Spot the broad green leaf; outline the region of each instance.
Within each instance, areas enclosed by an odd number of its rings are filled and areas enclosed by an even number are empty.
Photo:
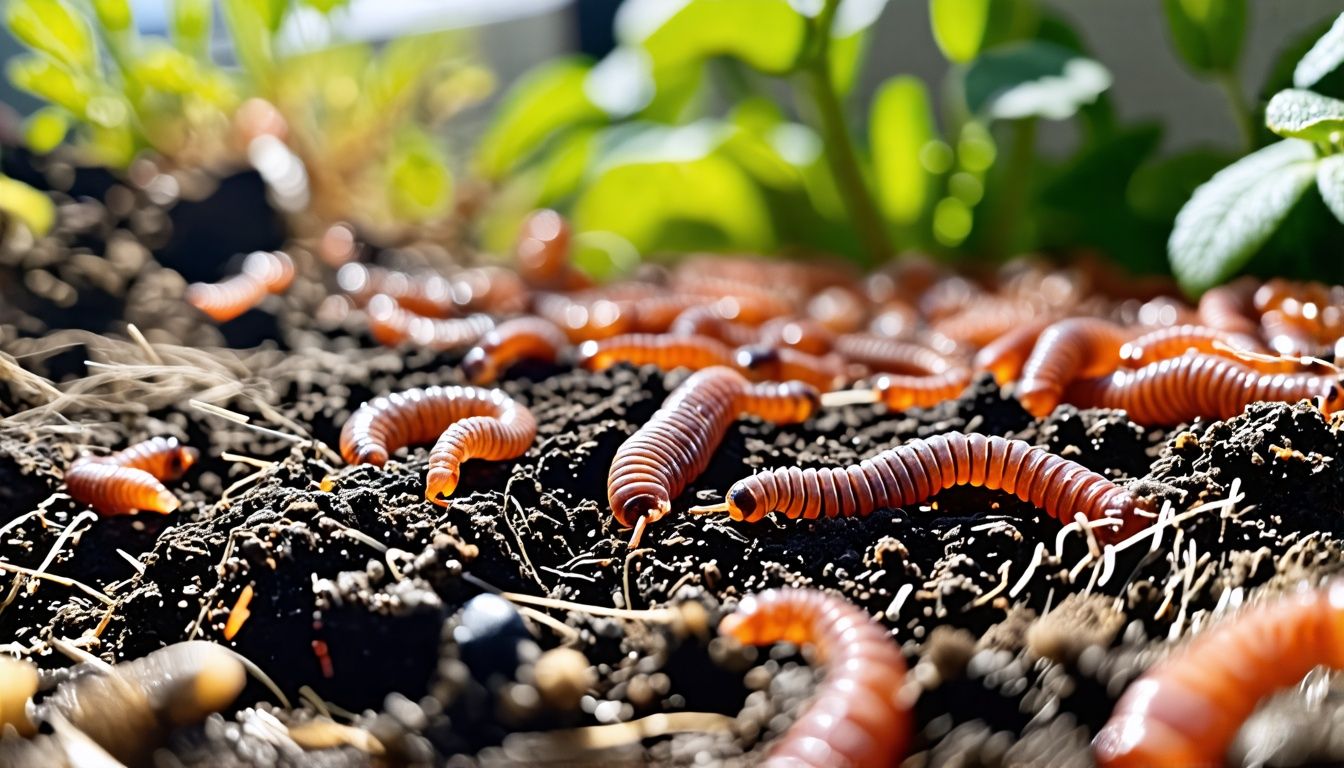
[[[130,66],[130,75],[143,86],[167,93],[178,94],[190,93],[200,86],[200,76],[196,61],[184,52],[165,44],[145,45],[140,55]]]
[[[591,68],[584,82],[584,92],[588,100],[610,116],[620,118],[632,115],[648,106],[652,101],[656,92],[656,87],[649,56],[642,48],[621,46],[616,48]]]
[[[587,172],[593,162],[600,141],[598,128],[580,127],[557,138],[553,147],[538,170],[537,192],[539,205],[550,206],[573,195],[580,187]]]
[[[84,115],[92,94],[89,84],[78,78],[66,68],[46,57],[38,54],[21,54],[10,59],[7,67],[9,79],[15,86],[77,115]]]
[[[423,221],[443,213],[451,202],[452,180],[444,154],[429,136],[418,130],[407,128],[399,134],[388,159],[389,199],[393,213],[404,220]]]
[[[806,19],[785,0],[629,0],[620,9],[617,19],[617,36],[623,43],[640,45],[650,54],[655,70],[721,55],[738,58],[760,71],[772,74],[784,74],[795,68],[805,48],[808,26]]]
[[[1246,24],[1246,0],[1163,0],[1163,6],[1175,47],[1190,68],[1200,73],[1229,72],[1235,71]]]
[[[1214,175],[1209,181],[1199,187],[1178,215],[1168,245],[1168,254],[1174,274],[1185,289],[1193,293],[1202,291],[1226,279],[1242,267],[1269,238],[1316,176],[1317,157],[1314,146],[1309,142],[1297,139],[1286,139],[1256,151]]]
[[[36,111],[25,120],[24,127],[25,144],[36,154],[48,154],[63,142],[70,128],[69,112],[59,107],[47,106]]]
[[[129,0],[93,0],[93,5],[99,24],[107,31],[113,33],[123,32],[131,28],[133,21],[133,17]]]
[[[912,223],[920,217],[929,202],[931,179],[920,158],[924,147],[936,137],[936,130],[928,92],[921,79],[910,76],[899,76],[890,79],[881,85],[873,100],[869,131],[873,166],[880,208],[889,220],[904,225]]]
[[[972,113],[994,119],[1016,119],[1030,117],[1065,119],[1076,113],[1080,107],[1093,102],[1111,86],[1111,73],[1100,63],[1057,45],[1041,42],[1029,42],[991,50],[978,57],[965,72],[964,90],[967,105]]]
[[[33,49],[47,54],[78,72],[91,72],[96,69],[97,49],[93,33],[84,17],[63,0],[9,0],[6,10],[6,24],[14,36]]]
[[[171,0],[170,26],[172,37],[178,48],[190,55],[202,60],[208,60],[213,0]]]
[[[603,123],[608,119],[606,113],[590,101],[583,88],[592,66],[586,59],[569,58],[547,63],[525,75],[508,92],[478,145],[475,165],[477,172],[487,178],[499,179],[525,161],[553,134],[566,128]]]
[[[1307,90],[1290,89],[1278,93],[1269,102],[1265,111],[1266,125],[1277,134],[1285,137],[1300,138],[1317,141],[1327,141],[1344,129],[1344,101],[1323,96]]]
[[[930,0],[930,16],[934,38],[945,57],[954,62],[961,63],[971,62],[979,53],[988,30],[993,0]]]
[[[1319,193],[1327,206],[1340,222],[1344,224],[1344,154],[1336,154],[1324,158],[1318,166],[1316,180]]]
[[[1299,61],[1293,73],[1293,84],[1298,88],[1310,88],[1327,75],[1339,68],[1344,61],[1344,14],[1341,14],[1326,33],[1317,41]]]
[[[49,232],[55,220],[55,206],[47,195],[19,181],[6,177],[0,176],[0,211],[20,222],[39,238]]]

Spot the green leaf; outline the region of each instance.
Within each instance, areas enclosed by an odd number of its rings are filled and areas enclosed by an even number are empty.
[[[1070,117],[1082,106],[1093,102],[1111,86],[1111,73],[1099,63],[1060,46],[1043,42],[1029,42],[991,50],[978,57],[965,72],[964,90],[967,105],[972,113],[994,119],[1016,119],[1028,117],[1041,117],[1058,120]]]
[[[1190,68],[1201,73],[1234,72],[1245,32],[1247,9],[1245,0],[1163,0],[1163,6],[1175,47]]]
[[[170,27],[173,40],[182,51],[201,60],[207,60],[209,56],[209,44],[213,5],[212,0],[171,0],[171,8]]]
[[[1298,88],[1309,88],[1315,85],[1324,77],[1339,68],[1344,61],[1344,14],[1341,14],[1326,33],[1315,43],[1299,61],[1293,72],[1293,84]]]
[[[1301,138],[1316,141],[1332,141],[1332,135],[1344,130],[1344,102],[1305,90],[1290,89],[1277,93],[1268,103],[1265,113],[1266,126],[1283,137]]]
[[[857,82],[868,47],[869,37],[868,31],[881,15],[889,0],[841,0],[833,23],[829,55],[831,77],[839,94],[848,94]]]
[[[423,221],[442,214],[451,202],[452,180],[444,153],[427,134],[418,129],[407,127],[398,135],[388,160],[388,176],[389,198],[393,214],[410,221]]]
[[[348,5],[351,0],[301,0],[302,4],[315,9],[324,14],[330,14],[333,10]]]
[[[1125,191],[1125,204],[1139,215],[1152,221],[1170,223],[1198,186],[1209,179],[1218,171],[1235,161],[1237,157],[1226,152],[1207,149],[1195,149],[1146,163],[1136,170]]]
[[[77,78],[66,68],[41,54],[22,54],[11,58],[7,67],[9,79],[16,87],[64,108],[77,115],[84,115],[92,94],[89,83]]]
[[[6,11],[6,22],[12,34],[33,49],[48,54],[58,61],[80,72],[90,72],[96,69],[97,50],[92,31],[83,16],[62,0],[9,0]]]
[[[785,0],[629,0],[620,7],[617,18],[617,36],[624,44],[639,44],[651,55],[655,70],[721,55],[732,56],[765,73],[786,74],[796,67],[806,45],[808,28],[806,19]]]
[[[898,76],[883,82],[875,95],[870,116],[870,143],[879,204],[885,216],[897,224],[908,225],[919,219],[929,202],[931,179],[920,158],[925,146],[937,136],[929,95],[923,81],[913,76]]]
[[[119,33],[131,29],[133,22],[133,16],[129,0],[93,0],[93,6],[100,25],[110,33]]]
[[[985,40],[994,0],[930,0],[930,17],[935,41],[946,58],[953,62],[962,63],[970,62],[978,55]]]
[[[1319,193],[1327,206],[1340,222],[1344,224],[1344,154],[1336,154],[1324,158],[1318,166],[1316,180]]]
[[[185,53],[166,44],[147,44],[130,67],[130,76],[144,86],[167,93],[182,94],[193,92],[201,84],[197,61]]]
[[[236,58],[252,79],[263,82],[271,77],[274,59],[272,36],[284,18],[285,0],[221,0],[220,2]]]
[[[36,154],[48,154],[63,142],[70,128],[70,117],[67,111],[59,107],[47,106],[38,110],[28,117],[24,125],[25,144]]]
[[[585,59],[569,58],[547,63],[533,70],[519,79],[506,95],[478,145],[475,166],[477,172],[486,178],[499,179],[525,161],[550,137],[563,129],[606,122],[607,114],[591,102],[584,89],[592,65]]]
[[[35,235],[40,237],[49,232],[55,220],[55,206],[47,195],[19,181],[6,177],[0,176],[0,211],[22,223]]]
[[[1297,139],[1286,139],[1256,151],[1216,174],[1199,188],[1177,216],[1174,229],[1168,242],[1168,253],[1176,278],[1187,291],[1200,292],[1224,280],[1241,268],[1269,238],[1316,176],[1317,156],[1312,143]]]

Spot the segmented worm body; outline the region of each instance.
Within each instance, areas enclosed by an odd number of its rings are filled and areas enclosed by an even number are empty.
[[[295,270],[292,260],[285,253],[257,251],[248,255],[244,261],[241,273],[216,283],[194,283],[187,287],[186,298],[188,302],[217,322],[226,322],[257,306],[269,294],[277,294],[286,290],[293,279]]]
[[[106,457],[83,457],[72,463],[65,473],[65,481],[71,497],[90,506],[102,516],[126,515],[138,510],[157,512],[166,514],[176,510],[181,504],[161,483],[178,479],[194,464],[200,454],[194,449],[183,445],[175,438],[156,437],[139,443]]]
[[[479,385],[493,383],[506,370],[519,361],[529,359],[554,364],[561,350],[568,346],[568,340],[564,333],[552,323],[541,318],[528,316],[508,320],[486,333],[475,346],[464,357],[461,364],[464,372],[472,383]]]
[[[919,344],[864,334],[846,334],[836,337],[833,350],[850,361],[880,372],[925,376],[947,372],[956,366],[952,360],[934,350]]]
[[[671,511],[671,503],[705,468],[733,421],[741,414],[751,414],[774,423],[798,423],[811,416],[819,405],[819,392],[799,382],[752,384],[733,368],[713,367],[694,373],[671,394],[658,411],[617,450],[608,475],[609,506],[620,524],[635,527],[632,545],[637,544],[645,525],[660,519]]]
[[[713,338],[731,346],[741,346],[754,343],[759,339],[761,333],[757,329],[726,318],[717,303],[700,303],[684,310],[676,317],[667,329],[668,335],[679,336],[699,336]]]
[[[418,314],[404,307],[391,297],[381,293],[369,300],[366,312],[370,334],[380,343],[386,346],[397,346],[408,341],[437,351],[460,350],[474,345],[489,331],[494,327],[494,322],[489,315],[475,314],[461,318],[436,318]]]
[[[773,768],[814,766],[821,767],[884,768],[900,763],[908,747],[914,723],[902,695],[906,671],[905,659],[886,631],[864,612],[841,598],[810,589],[769,590],[742,599],[735,612],[722,619],[718,632],[743,644],[759,646],[783,641],[814,646],[817,661],[825,666],[826,674],[807,709],[769,750],[763,765]]]
[[[631,317],[629,326],[632,332],[641,333],[663,333],[668,331],[676,319],[689,309],[706,304],[707,300],[703,297],[676,293],[670,293],[643,299],[618,302],[620,310]]]
[[[742,346],[733,354],[736,366],[754,380],[783,381],[797,380],[806,383],[822,391],[830,391],[842,385],[849,378],[847,365],[844,358],[834,354],[819,356],[786,347],[774,347],[766,345]]]
[[[359,306],[366,306],[377,296],[382,295],[390,297],[400,306],[413,313],[432,318],[446,318],[458,315],[458,308],[453,299],[451,286],[447,278],[440,274],[430,272],[415,274],[358,263],[348,263],[338,270],[336,279],[339,288]]]
[[[834,333],[849,333],[857,331],[864,327],[867,322],[869,314],[868,308],[864,300],[852,290],[844,287],[834,286],[817,293],[807,304],[807,314],[813,320]]]
[[[1344,389],[1336,377],[1306,373],[1262,373],[1238,361],[1201,354],[1194,354],[1158,361],[1134,370],[1120,370],[1108,376],[1075,381],[1066,392],[1066,400],[1080,407],[1101,407],[1125,410],[1134,422],[1148,426],[1171,426],[1198,418],[1227,419],[1240,414],[1248,404],[1258,401],[1296,402],[1303,399],[1324,398],[1326,410],[1332,412],[1344,405]]]
[[[792,300],[781,292],[760,287],[759,282],[690,274],[683,271],[678,273],[673,286],[680,293],[720,302],[725,309],[725,316],[750,325],[758,325],[768,320],[790,314],[797,308]]]
[[[1201,324],[1224,331],[1253,336],[1258,335],[1259,327],[1255,319],[1258,314],[1254,307],[1253,296],[1257,286],[1253,278],[1243,277],[1224,285],[1213,288],[1203,294],[1198,302],[1197,313]]]
[[[1024,364],[1015,394],[1026,410],[1038,417],[1046,416],[1058,405],[1068,384],[1078,378],[1101,376],[1118,368],[1121,348],[1130,337],[1130,332],[1108,321],[1094,318],[1070,318],[1050,325],[1040,335],[1032,352]]]
[[[536,421],[528,409],[498,390],[458,386],[433,386],[426,388],[415,388],[375,399],[361,406],[344,424],[340,440],[341,455],[351,464],[384,465],[392,453],[403,447],[437,440],[430,451],[426,485],[426,499],[444,507],[458,484],[461,463],[469,459],[506,460],[521,456],[536,438]]]
[[[816,321],[805,318],[785,318],[773,319],[761,325],[759,331],[759,342],[767,345],[788,347],[813,355],[823,355],[831,351],[836,337],[834,333]]]
[[[1318,345],[1312,325],[1300,316],[1290,314],[1280,309],[1272,309],[1263,313],[1260,318],[1261,330],[1270,347],[1280,354],[1300,356],[1314,354]]]
[[[497,315],[509,315],[524,312],[531,300],[530,291],[515,271],[495,266],[483,266],[461,270],[448,278],[452,299],[455,305],[466,310]]]
[[[942,373],[921,376],[897,374],[884,374],[874,378],[872,387],[878,398],[888,409],[898,411],[919,407],[930,407],[944,401],[958,397],[971,381],[971,370],[962,366],[955,366]]]
[[[538,294],[533,297],[533,308],[537,315],[551,322],[562,330],[573,343],[606,338],[628,332],[631,318],[623,315],[620,306],[614,301],[604,298],[577,298],[560,294]]]
[[[1150,331],[1127,342],[1120,349],[1120,359],[1127,367],[1137,367],[1159,360],[1181,356],[1191,351],[1237,359],[1252,367],[1265,370],[1262,365],[1274,366],[1270,370],[1279,370],[1283,367],[1278,363],[1262,363],[1238,357],[1237,351],[1242,351],[1262,354],[1268,352],[1257,337],[1237,334],[1199,325],[1174,325]]]
[[[956,314],[933,323],[932,329],[959,343],[979,347],[989,343],[1010,330],[1024,323],[1029,322],[1040,316],[1042,312],[1032,304],[1021,300],[1012,300],[992,295],[983,298]]]
[[[871,319],[868,328],[868,333],[880,337],[905,340],[910,338],[914,335],[920,324],[920,318],[917,311],[910,305],[902,303],[895,303],[886,306]]]
[[[679,367],[699,370],[715,366],[734,366],[733,350],[713,338],[693,336],[677,336],[631,333],[600,340],[584,342],[579,349],[579,361],[582,366],[592,371],[602,371],[621,363],[638,366],[653,365],[663,370],[672,370]]]
[[[1146,525],[1145,518],[1135,513],[1142,505],[1129,491],[1081,465],[1019,440],[976,434],[949,433],[926,439],[915,439],[849,467],[812,469],[785,467],[758,473],[735,483],[727,493],[725,504],[700,511],[726,511],[733,519],[755,522],[776,511],[793,518],[866,516],[877,509],[901,507],[921,503],[940,491],[958,485],[973,485],[1011,493],[1067,524],[1079,511],[1090,520],[1115,520],[1115,526],[1099,526],[1096,534],[1105,541],[1122,539]]]
[[[1023,367],[1035,348],[1039,337],[1054,321],[1046,317],[1038,320],[1026,323],[1002,335],[979,350],[974,357],[973,368],[977,371],[988,371],[992,373],[997,383],[1002,386],[1021,377]]]
[[[1286,596],[1272,603],[1250,609],[1201,633],[1183,648],[1150,669],[1124,692],[1110,719],[1093,741],[1093,753],[1101,768],[1176,768],[1182,766],[1222,766],[1231,741],[1262,699],[1299,682],[1312,669],[1320,664],[1336,669],[1344,668],[1344,582],[1337,580],[1325,587]]]

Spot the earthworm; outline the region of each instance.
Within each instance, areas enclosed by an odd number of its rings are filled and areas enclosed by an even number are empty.
[[[568,340],[564,333],[552,323],[539,317],[526,316],[505,321],[485,334],[476,345],[463,358],[461,366],[468,379],[474,384],[480,385],[492,383],[506,370],[522,359],[532,359],[554,364],[561,350],[568,346]]]
[[[530,291],[515,271],[496,266],[481,266],[462,270],[448,277],[452,300],[457,307],[472,311],[498,315],[509,315],[524,312],[531,300]]]
[[[901,256],[880,270],[867,275],[862,282],[862,289],[867,299],[875,306],[885,306],[895,302],[909,304],[917,301],[935,285],[946,277],[948,270],[923,254],[908,254]]]
[[[843,384],[849,376],[844,358],[834,354],[822,356],[814,355],[786,347],[775,347],[767,345],[742,346],[735,351],[734,358],[737,367],[755,380],[782,381],[802,381],[822,391],[830,391]]]
[[[808,262],[756,257],[731,257],[715,254],[688,258],[677,267],[675,280],[688,275],[691,279],[706,278],[759,285],[781,286],[800,295],[809,295],[837,285],[848,285],[858,279],[858,274],[848,266],[831,261]]]
[[[733,351],[721,342],[709,337],[631,333],[604,339],[584,342],[579,348],[578,363],[589,370],[602,371],[621,363],[638,366],[653,365],[666,371],[681,367],[698,370],[714,366],[731,366],[735,363]]]
[[[910,305],[903,303],[893,303],[887,305],[873,317],[868,326],[868,334],[886,338],[901,339],[908,339],[914,335],[920,323],[919,313]]]
[[[1184,647],[1152,667],[1126,689],[1111,716],[1092,743],[1094,757],[1101,768],[1151,768],[1224,765],[1226,751],[1242,725],[1262,700],[1282,689],[1293,686],[1318,664],[1344,669],[1344,581],[1336,580],[1323,588],[1299,592],[1250,609],[1199,634]]]
[[[523,221],[515,251],[519,272],[528,283],[548,287],[560,285],[564,282],[569,266],[569,254],[571,239],[571,229],[565,218],[553,210],[543,209],[530,213]]]
[[[1257,335],[1259,331],[1258,323],[1254,319],[1258,314],[1254,308],[1253,297],[1257,287],[1254,278],[1243,277],[1226,284],[1210,289],[1200,297],[1197,308],[1197,313],[1201,324],[1221,330],[1251,336]]]
[[[443,275],[431,272],[415,274],[358,263],[349,263],[339,268],[336,279],[339,288],[359,306],[368,305],[373,298],[381,294],[394,299],[398,305],[416,314],[434,318],[446,318],[458,314],[458,308],[453,299],[451,285]]]
[[[725,317],[717,303],[702,303],[690,307],[679,313],[667,329],[668,334],[674,336],[699,336],[713,338],[731,346],[741,346],[754,343],[761,337],[758,329],[736,322]]]
[[[1262,314],[1260,320],[1262,333],[1271,348],[1277,353],[1297,356],[1313,354],[1317,346],[1315,333],[1311,323],[1307,322],[1300,316],[1295,316],[1281,309],[1270,309]]]
[[[635,527],[630,546],[637,546],[646,525],[662,518],[671,511],[671,503],[706,467],[731,424],[741,414],[751,414],[773,423],[799,423],[813,414],[820,403],[820,395],[815,389],[799,382],[752,384],[736,371],[725,367],[713,367],[694,373],[666,399],[658,411],[619,447],[607,476],[609,505],[619,524]]]
[[[1070,318],[1050,325],[1041,334],[1023,366],[1015,394],[1026,410],[1038,417],[1046,416],[1058,405],[1066,387],[1075,379],[1100,376],[1118,368],[1121,348],[1131,336],[1127,330],[1111,322],[1096,318]]]
[[[990,371],[999,385],[1003,386],[1019,377],[1041,334],[1055,321],[1050,318],[1042,318],[1019,326],[1003,334],[979,350],[974,357],[973,366],[975,371]]]
[[[890,410],[901,411],[917,407],[928,407],[958,397],[971,381],[971,370],[962,366],[954,366],[941,373],[926,375],[884,374],[875,378],[871,388],[876,398]]]
[[[677,293],[665,293],[642,299],[616,302],[622,312],[630,316],[630,331],[638,333],[663,333],[668,331],[676,319],[689,309],[706,304],[707,300],[703,297]]]
[[[606,338],[629,331],[631,318],[622,314],[621,306],[609,299],[598,297],[587,299],[581,295],[574,297],[561,294],[544,293],[533,295],[533,308],[537,315],[551,322],[558,327],[575,343]]]
[[[720,620],[719,633],[745,645],[765,645],[783,641],[814,646],[817,661],[824,665],[827,671],[811,702],[790,728],[770,748],[762,765],[778,768],[785,766],[850,766],[854,768],[884,768],[898,764],[905,755],[912,733],[912,717],[903,696],[906,668],[903,656],[887,632],[866,613],[841,598],[811,589],[769,590],[742,598],[734,612]]]
[[[1138,307],[1134,318],[1140,326],[1158,327],[1199,324],[1198,314],[1185,303],[1168,296],[1159,296],[1145,302]]]
[[[1344,390],[1339,379],[1333,376],[1304,373],[1261,373],[1238,361],[1201,354],[1194,354],[1158,361],[1134,370],[1119,370],[1108,376],[1075,381],[1066,392],[1065,400],[1081,407],[1100,407],[1126,410],[1132,421],[1147,426],[1171,426],[1198,418],[1228,419],[1241,413],[1248,404],[1258,401],[1294,402],[1303,399],[1324,398],[1326,411],[1332,412],[1344,404]]]
[[[793,313],[796,307],[791,299],[783,292],[761,287],[760,282],[688,274],[682,271],[675,278],[673,286],[678,292],[711,300],[720,300],[723,307],[732,307],[724,312],[727,317],[751,325],[758,325],[768,320]]]
[[[807,303],[807,315],[812,319],[834,333],[848,333],[857,331],[865,326],[869,315],[868,307],[863,298],[847,287],[833,286],[814,295]]]
[[[1121,540],[1147,524],[1135,511],[1144,507],[1128,490],[1077,463],[1020,440],[977,434],[948,433],[925,439],[914,439],[849,467],[812,469],[787,467],[761,472],[733,484],[721,505],[693,508],[692,513],[726,512],[735,520],[756,522],[775,511],[794,518],[867,516],[876,509],[902,507],[924,502],[939,491],[959,485],[980,486],[1013,494],[1064,523],[1071,522],[1078,511],[1091,520],[1118,520],[1114,530],[1102,528],[1096,533],[1106,541]]]
[[[515,458],[523,454],[536,438],[536,422],[530,411],[499,390],[460,386],[432,386],[427,388],[415,388],[373,400],[361,406],[346,422],[341,432],[340,445],[342,455],[348,463],[383,466],[391,453],[404,446],[426,443],[437,439],[430,451],[425,498],[443,507],[457,486],[462,462],[474,458],[497,461]]]
[[[197,450],[183,445],[175,438],[156,437],[139,443],[106,457],[83,457],[72,463],[65,473],[65,481],[71,497],[90,506],[102,516],[126,515],[138,509],[166,514],[176,510],[181,504],[162,483],[180,478],[195,462],[199,455]]]
[[[831,351],[835,338],[835,333],[814,320],[803,318],[792,318],[784,317],[770,320],[761,325],[759,331],[759,342],[768,345],[789,347],[813,355],[823,355]]]
[[[931,328],[959,343],[972,345],[978,347],[989,343],[1008,331],[1040,316],[1041,312],[1032,304],[1021,300],[1013,300],[991,295],[983,297],[955,314],[934,322]]]
[[[457,350],[472,346],[494,327],[494,322],[489,315],[474,314],[467,317],[442,319],[421,315],[404,307],[391,297],[381,293],[369,300],[366,312],[370,334],[380,343],[387,346],[396,346],[409,341],[436,351]]]
[[[269,294],[282,293],[292,281],[295,271],[294,265],[289,256],[281,252],[256,251],[250,254],[244,259],[241,273],[216,283],[194,283],[187,287],[186,298],[188,302],[217,322],[226,322],[257,306]]]
[[[1252,367],[1261,368],[1257,363],[1237,356],[1237,350],[1260,354],[1268,351],[1257,337],[1237,334],[1199,325],[1173,325],[1152,330],[1125,343],[1120,350],[1121,361],[1128,367],[1138,367],[1155,361],[1179,356],[1191,351],[1238,359]]]
[[[864,334],[845,334],[836,337],[833,346],[834,351],[850,361],[864,366],[875,371],[921,376],[943,373],[957,367],[952,360],[934,350],[919,344]]]

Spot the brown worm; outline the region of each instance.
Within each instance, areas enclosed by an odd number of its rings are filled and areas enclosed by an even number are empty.
[[[944,373],[958,366],[946,356],[934,350],[919,344],[864,334],[846,334],[836,337],[832,349],[851,362],[860,364],[872,370],[881,372],[922,376]]]
[[[521,360],[528,359],[554,364],[561,350],[568,346],[568,338],[554,324],[541,318],[528,316],[505,321],[482,336],[478,344],[469,351],[462,360],[461,366],[468,379],[475,385],[492,384],[504,371]]]
[[[1134,422],[1147,426],[1171,426],[1198,418],[1227,419],[1240,414],[1248,404],[1258,401],[1294,402],[1304,399],[1323,398],[1325,409],[1331,413],[1344,404],[1344,389],[1337,377],[1305,373],[1262,373],[1238,361],[1201,354],[1194,354],[1158,361],[1134,370],[1121,370],[1104,377],[1075,381],[1068,389],[1064,400],[1080,407],[1101,407],[1125,410]]]
[[[1260,319],[1261,331],[1271,349],[1280,354],[1298,356],[1315,354],[1318,344],[1313,324],[1298,315],[1290,314],[1281,309],[1270,309],[1263,313]]]
[[[1297,685],[1313,668],[1323,665],[1335,670],[1344,669],[1344,582],[1337,580],[1325,587],[1286,596],[1268,604],[1254,607],[1199,634],[1183,648],[1155,665],[1125,691],[1108,721],[1093,741],[1093,754],[1100,768],[1181,768],[1185,766],[1221,766],[1237,732],[1262,701],[1280,690]]]
[[[773,423],[798,423],[813,415],[820,402],[819,392],[797,381],[783,384],[752,384],[732,368],[712,367],[693,374],[674,391],[652,417],[621,445],[614,457],[608,476],[608,498],[613,515],[622,525],[635,527],[630,546],[637,545],[647,524],[659,520],[671,511],[671,502],[703,471],[734,420],[741,414],[751,414]]]
[[[873,380],[872,388],[878,398],[889,410],[902,411],[912,408],[931,407],[946,400],[955,399],[965,390],[971,380],[971,372],[967,367],[955,366],[942,373],[924,376],[893,374],[883,374]]]
[[[1257,337],[1238,334],[1199,325],[1173,325],[1152,330],[1125,343],[1120,350],[1121,361],[1128,367],[1138,367],[1159,360],[1180,356],[1190,351],[1221,356],[1239,360],[1252,367],[1263,370],[1285,370],[1280,362],[1262,363],[1237,356],[1239,351],[1262,354],[1269,352]]]
[[[465,349],[475,344],[495,326],[490,316],[483,314],[474,314],[467,317],[441,319],[418,314],[404,307],[391,297],[380,293],[369,300],[366,312],[370,334],[380,343],[386,346],[397,346],[407,341],[437,351],[447,351]]]
[[[281,252],[252,252],[244,261],[241,273],[216,283],[194,283],[187,287],[186,300],[217,322],[226,322],[259,305],[267,295],[282,293],[292,281],[295,273],[295,267],[289,256]]]
[[[1253,296],[1257,287],[1254,278],[1242,277],[1227,284],[1213,288],[1203,294],[1198,302],[1197,313],[1201,324],[1220,330],[1244,335],[1255,336],[1259,331],[1258,323],[1255,319],[1259,313],[1254,309]]]
[[[1097,533],[1104,541],[1117,541],[1147,526],[1146,518],[1135,512],[1145,507],[1126,489],[1078,464],[1020,440],[974,434],[949,433],[926,439],[915,439],[846,468],[811,468],[787,467],[761,472],[735,483],[728,491],[725,504],[691,510],[697,512],[727,512],[733,519],[756,523],[772,512],[782,512],[790,518],[805,518],[866,516],[877,509],[902,507],[921,503],[940,491],[958,485],[972,485],[1011,493],[1066,524],[1081,512],[1087,519],[1116,521],[1112,526],[1099,526]]]
[[[462,270],[450,276],[448,280],[453,302],[458,307],[469,311],[486,313],[494,315],[512,315],[525,311],[531,301],[531,293],[517,273],[512,270],[494,266],[481,266]]]
[[[631,333],[605,339],[584,342],[579,349],[579,363],[588,370],[601,371],[622,363],[638,366],[653,365],[666,371],[681,367],[698,370],[714,366],[734,366],[733,350],[713,338],[692,336],[677,336]]]
[[[536,421],[529,410],[498,390],[458,386],[434,386],[426,388],[416,388],[376,399],[362,405],[346,422],[341,432],[340,445],[342,456],[351,464],[384,465],[391,454],[402,447],[436,441],[430,451],[426,485],[426,498],[436,504],[446,506],[445,498],[453,493],[459,480],[461,463],[469,459],[506,460],[521,456],[536,438]]]
[[[850,376],[844,358],[834,354],[822,356],[814,355],[786,347],[774,347],[766,345],[742,346],[734,352],[735,365],[755,381],[801,381],[823,391],[829,391],[843,385]]]
[[[786,318],[773,319],[761,325],[759,331],[759,342],[767,345],[788,347],[813,355],[823,355],[831,351],[835,341],[835,333],[814,320],[803,318]]]
[[[1039,337],[1055,320],[1043,318],[1019,326],[1003,334],[979,350],[973,359],[973,368],[977,371],[988,371],[992,373],[997,383],[1002,386],[1020,377],[1025,363],[1035,348]]]
[[[906,671],[905,660],[890,635],[867,614],[841,598],[810,589],[770,590],[743,598],[734,612],[720,621],[719,633],[745,645],[764,645],[780,642],[814,646],[816,660],[827,668],[825,677],[805,710],[779,740],[770,746],[766,759],[760,764],[774,768],[848,766],[852,768],[886,768],[898,764],[904,757],[911,738],[913,719],[903,694]]]
[[[90,506],[103,516],[127,515],[137,510],[157,512],[166,514],[176,510],[181,504],[161,482],[179,479],[199,458],[198,450],[183,445],[175,438],[156,437],[139,443],[106,457],[84,457],[73,462],[65,474],[65,481],[71,497]]]
[[[919,327],[921,320],[919,314],[912,306],[902,303],[895,303],[887,305],[872,318],[867,329],[869,334],[886,338],[908,340],[914,336]]]
[[[1032,304],[1022,300],[1014,300],[991,295],[982,298],[956,314],[932,323],[932,329],[959,343],[978,347],[986,345],[1005,333],[1040,316],[1042,312]]]
[[[797,308],[784,292],[761,287],[761,283],[750,281],[690,274],[680,271],[674,280],[673,287],[677,292],[719,302],[726,308],[725,313],[729,318],[751,325],[758,325],[768,320],[792,314]]]
[[[869,309],[864,299],[852,290],[844,287],[834,286],[817,293],[807,302],[807,315],[822,326],[834,333],[851,333],[859,330],[866,325],[869,315]]]
[[[699,303],[680,312],[667,329],[668,334],[674,336],[697,336],[713,338],[731,346],[741,346],[754,343],[759,340],[761,333],[758,329],[736,322],[726,317],[717,303]]]
[[[565,218],[553,210],[543,209],[532,212],[523,221],[515,251],[519,272],[526,281],[535,285],[546,287],[564,286],[570,267],[571,228]]]
[[[1096,377],[1115,370],[1119,366],[1120,349],[1131,336],[1129,331],[1108,321],[1095,318],[1070,318],[1052,324],[1041,333],[1032,352],[1023,365],[1015,394],[1026,410],[1038,417],[1046,416],[1058,405],[1068,384],[1078,378]]]

